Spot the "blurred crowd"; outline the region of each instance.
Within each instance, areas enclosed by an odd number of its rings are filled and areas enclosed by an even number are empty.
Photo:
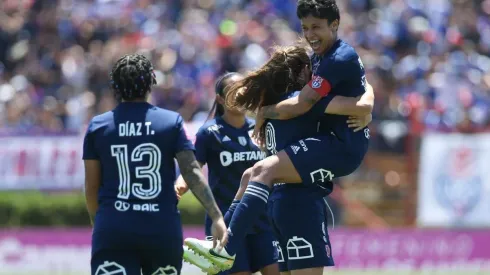
[[[244,71],[255,68],[267,60],[269,48],[274,45],[292,44],[300,35],[300,24],[295,14],[296,0],[6,0],[0,3],[0,128],[2,132],[30,133],[35,132],[80,132],[93,115],[113,108],[116,103],[107,82],[112,63],[125,53],[140,52],[150,57],[155,67],[158,84],[152,92],[152,103],[181,113],[187,121],[203,121],[214,100],[214,81],[216,76],[226,71]],[[366,67],[368,80],[374,87],[377,94],[373,129],[388,141],[397,140],[416,128],[443,131],[471,131],[487,129],[490,124],[490,0],[338,0],[341,11],[340,36],[358,50]]]

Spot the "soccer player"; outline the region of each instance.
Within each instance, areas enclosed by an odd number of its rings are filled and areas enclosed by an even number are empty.
[[[224,213],[231,207],[236,207],[237,202],[233,200],[245,170],[253,166],[256,162],[265,158],[266,154],[259,149],[249,137],[255,124],[253,120],[247,118],[244,112],[235,108],[229,108],[224,105],[227,89],[232,84],[242,79],[241,75],[237,73],[226,73],[217,80],[215,87],[216,99],[210,115],[214,112],[214,118],[207,121],[197,132],[195,144],[196,150],[196,158],[201,166],[208,165],[209,176],[208,181],[219,208]],[[263,275],[279,275],[277,260],[278,255],[276,247],[272,244],[275,242],[265,211],[249,234],[241,241],[237,250],[237,256],[232,268],[226,272],[220,274],[227,274],[244,275],[254,273],[260,270]],[[208,267],[210,262],[196,258],[191,258],[184,254],[184,259],[199,267],[207,273],[214,273]],[[182,195],[189,189],[184,181],[180,176],[176,184],[178,195]],[[207,214],[205,220],[205,234],[211,238],[211,229],[212,221]]]
[[[284,137],[277,135],[273,126],[265,128],[258,137],[263,140],[265,132],[267,150],[274,154],[255,164],[251,172],[251,177],[241,201],[234,213],[229,226],[229,242],[223,250],[211,248],[211,243],[190,238],[184,241],[188,246],[221,268],[225,268],[233,262],[236,243],[242,238],[244,233],[256,219],[257,213],[263,213],[273,183],[284,183],[288,185],[304,186],[324,189],[331,193],[333,178],[348,175],[358,167],[367,150],[367,140],[363,132],[354,133],[356,141],[363,145],[359,148],[340,139],[334,132],[336,124],[332,124],[332,131],[326,133],[317,131],[319,127],[325,131],[327,125],[319,125],[319,119],[326,115],[322,113],[342,115],[364,115],[369,117],[373,102],[372,87],[367,86],[367,91],[360,82],[357,97],[330,95],[317,104],[310,114],[290,120],[281,122]],[[227,97],[230,106],[244,107],[249,110],[254,110],[261,106],[278,102],[285,92],[299,90],[311,78],[308,70],[309,59],[305,49],[301,47],[292,47],[284,50],[278,49],[266,64],[231,87]],[[325,258],[301,265],[298,272],[320,272],[327,263]],[[301,212],[303,216],[313,215],[309,211],[312,207],[301,210],[301,203],[294,203],[295,210]],[[277,144],[281,138],[293,143],[288,146],[279,146],[282,151],[276,152]],[[317,254],[325,251],[325,241],[319,243],[314,240]],[[321,226],[317,226],[312,235],[324,237]],[[348,130],[348,116],[335,116],[344,118],[343,123]],[[307,228],[311,226],[296,222],[298,227]],[[295,240],[293,235],[287,242]]]
[[[180,274],[182,265],[183,239],[180,215],[177,208],[177,198],[174,188],[174,183],[176,179],[174,157],[178,162],[183,176],[189,187],[205,208],[213,221],[212,228],[214,238],[225,243],[227,236],[225,223],[211,191],[194,156],[194,145],[187,139],[182,125],[183,119],[179,114],[150,105],[147,101],[151,88],[156,82],[151,62],[142,55],[132,54],[121,57],[113,67],[111,74],[111,85],[116,95],[122,102],[113,110],[94,117],[91,121],[84,139],[83,154],[85,169],[85,192],[88,211],[93,225],[91,271],[92,275],[115,274],[139,275]]]

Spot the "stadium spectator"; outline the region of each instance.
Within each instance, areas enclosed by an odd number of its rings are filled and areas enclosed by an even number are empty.
[[[275,44],[284,44],[298,36],[299,22],[295,15],[296,0],[171,0],[163,1],[141,0],[55,0],[35,1],[5,0],[0,3],[0,129],[4,132],[79,132],[94,114],[111,109],[115,103],[108,85],[108,73],[116,58],[126,53],[137,51],[149,56],[155,65],[158,83],[154,90],[152,101],[157,105],[180,112],[187,121],[202,121],[213,102],[213,79],[225,71],[241,71],[256,67],[266,61],[269,47]],[[377,92],[373,127],[374,145],[381,149],[397,150],[394,143],[408,133],[408,120],[413,119],[419,126],[438,131],[464,131],[489,128],[490,122],[490,0],[449,0],[419,1],[397,0],[341,0],[341,36],[356,48],[363,59],[369,80]]]

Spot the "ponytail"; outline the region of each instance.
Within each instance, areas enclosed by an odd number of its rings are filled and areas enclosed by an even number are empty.
[[[224,97],[224,91],[226,87],[227,89],[226,81],[230,78],[234,76],[240,76],[240,74],[235,72],[229,72],[224,74],[218,78],[215,84],[215,91],[216,95],[218,95]],[[208,115],[207,121],[208,119],[219,117],[223,115],[224,115],[225,110],[223,105],[220,104],[215,100],[211,109]]]
[[[222,116],[224,113],[224,107],[215,100],[206,120],[211,120],[209,119],[214,118]]]

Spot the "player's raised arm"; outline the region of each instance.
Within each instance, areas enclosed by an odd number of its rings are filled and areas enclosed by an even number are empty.
[[[277,119],[284,120],[293,118],[301,115],[307,112],[323,97],[318,93],[314,90],[307,84],[301,91],[297,97],[293,97],[282,101],[276,104],[262,107],[257,116],[272,119]]]
[[[261,109],[258,114],[259,119],[261,118],[278,119],[282,120],[289,119],[299,116],[307,112],[321,99],[328,96],[332,89],[336,87],[338,83],[352,78],[352,75],[361,75],[360,71],[362,66],[357,55],[354,52],[349,55],[349,58],[344,57],[340,58],[335,58],[321,62],[308,84],[303,87],[298,97],[290,98],[273,105],[266,106]]]
[[[368,83],[366,83],[366,91],[362,96],[356,97],[349,97],[329,95],[323,98],[315,91],[308,86],[304,87],[298,97],[293,97],[286,100],[282,101],[277,104],[264,107],[263,106],[261,114],[264,118],[287,119],[302,114],[303,110],[309,111],[318,101],[322,100],[324,102],[318,108],[323,108],[323,112],[329,114],[359,116],[365,116],[371,114],[374,104],[375,95],[373,87]],[[294,108],[298,106],[297,110]],[[290,110],[296,110],[296,111],[288,111]]]

